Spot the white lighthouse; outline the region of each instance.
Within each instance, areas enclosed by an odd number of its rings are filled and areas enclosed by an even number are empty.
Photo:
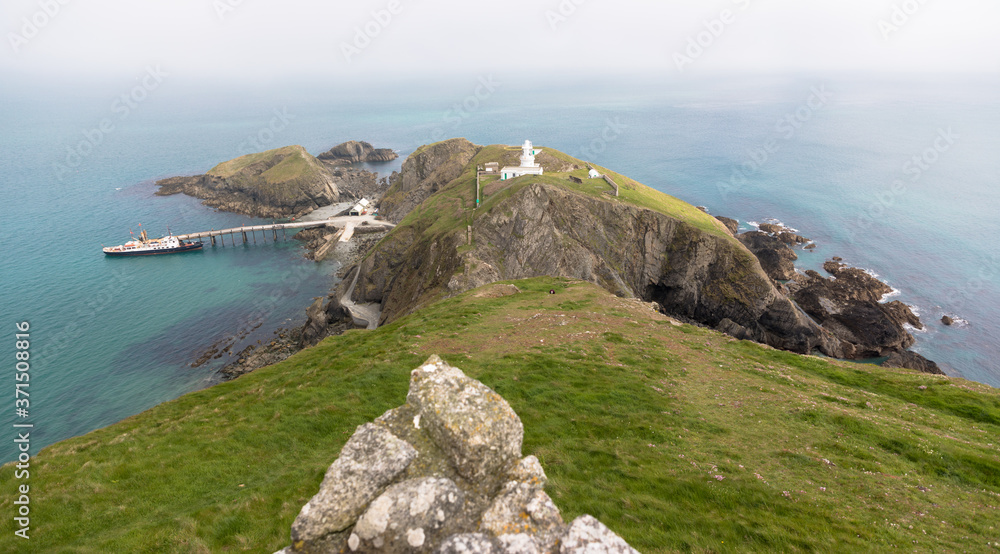
[[[501,171],[501,180],[506,180],[526,175],[543,175],[543,168],[535,162],[535,156],[541,153],[541,150],[535,149],[530,140],[526,140],[522,146],[522,154],[520,158],[521,166],[513,167],[504,167]]]

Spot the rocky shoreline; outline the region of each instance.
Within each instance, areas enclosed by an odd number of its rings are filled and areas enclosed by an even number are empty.
[[[887,359],[880,364],[886,367],[900,367],[933,374],[944,374],[937,364],[908,349],[916,342],[907,328],[924,329],[924,325],[908,304],[898,301],[885,302],[894,289],[864,270],[847,266],[838,256],[824,263],[823,268],[831,277],[825,277],[813,269],[800,273],[793,264],[798,258],[792,247],[803,245],[815,245],[812,241],[781,225],[762,223],[758,230],[738,233],[738,221],[729,218],[717,217],[761,262],[763,268],[784,294],[793,300],[810,317],[842,342],[843,358],[854,360]]]
[[[279,329],[274,332],[276,336],[269,342],[248,346],[234,355],[236,359],[219,370],[218,374],[222,380],[231,380],[260,368],[280,362],[301,350],[315,344],[325,336],[340,334],[349,329],[357,328],[347,316],[328,321],[324,305],[335,301],[334,295],[337,287],[335,284],[327,297],[318,297],[305,310],[307,320],[303,325],[289,329]],[[358,233],[350,242],[338,244],[332,255],[342,264],[337,276],[344,279],[351,267],[357,263],[370,248],[380,240],[387,232],[383,231],[375,233]],[[300,238],[298,233],[295,238],[303,241],[306,251],[304,256],[309,259],[314,259],[315,249],[324,243],[320,234],[325,230],[317,229],[318,232]]]

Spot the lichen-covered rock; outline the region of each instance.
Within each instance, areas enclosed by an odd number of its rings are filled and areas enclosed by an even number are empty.
[[[420,420],[436,443],[448,456],[454,468],[460,475],[485,491],[495,490],[505,481],[504,474],[520,459],[523,436],[523,429],[520,419],[504,399],[480,382],[468,377],[459,369],[448,365],[435,355],[413,371],[407,401],[419,411]]]
[[[522,459],[515,468],[511,471],[510,478],[515,481],[524,482],[542,489],[547,481],[547,477],[543,469],[536,456],[530,455]]]
[[[468,526],[468,521],[460,512],[464,504],[464,493],[449,479],[429,477],[408,480],[390,487],[372,503],[357,522],[348,539],[348,548],[354,552],[381,552],[385,553],[423,551],[428,551],[453,531]]]
[[[600,554],[639,553],[620,537],[591,515],[584,515],[577,518],[572,522],[568,531],[561,539],[560,548],[560,554]]]
[[[327,471],[319,491],[301,510],[292,527],[293,548],[300,552],[309,542],[318,540],[326,535],[344,530],[353,525],[372,500],[405,469],[418,453],[412,446],[394,436],[382,427],[368,423],[359,427],[343,448],[340,455]]]
[[[551,554],[563,547],[563,552],[634,552],[623,540],[595,520],[578,518],[572,527],[565,525],[556,506],[543,489],[547,477],[536,456],[520,457],[523,432],[520,420],[507,403],[492,390],[434,356],[412,372],[407,402],[357,429],[328,471],[319,491],[304,507],[292,527],[292,544],[279,554],[341,554],[351,552],[436,552],[442,554]],[[578,549],[565,550],[567,541]]]
[[[539,554],[542,550],[533,536],[523,533],[502,535],[496,538],[500,545],[501,552],[508,554]]]
[[[493,554],[502,552],[499,542],[493,537],[484,533],[467,533],[463,534],[453,535],[444,541],[435,551],[436,554]]]
[[[548,535],[559,531],[564,524],[558,509],[550,498],[540,487],[516,481],[509,481],[483,515],[480,530],[490,532],[495,535],[526,533],[537,535]]]

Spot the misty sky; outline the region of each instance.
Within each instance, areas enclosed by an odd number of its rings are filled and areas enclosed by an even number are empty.
[[[933,72],[1000,73],[1000,34],[994,29],[1000,18],[1000,3],[995,0],[719,0],[715,1],[589,0],[508,0],[501,2],[438,0],[275,1],[246,0],[5,0],[0,7],[4,41],[0,58],[0,72],[9,76],[37,75],[64,78],[133,74],[154,63],[175,76],[236,82],[292,77],[335,79],[374,75],[491,73],[516,71],[554,73],[623,72],[680,78],[713,74],[853,71],[882,73]]]

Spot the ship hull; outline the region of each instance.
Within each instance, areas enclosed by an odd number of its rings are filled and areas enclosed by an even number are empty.
[[[167,254],[178,253],[199,250],[203,249],[203,244],[199,242],[182,245],[177,247],[157,249],[143,250],[119,251],[118,252],[105,250],[105,255],[113,257],[126,257],[143,256]]]

